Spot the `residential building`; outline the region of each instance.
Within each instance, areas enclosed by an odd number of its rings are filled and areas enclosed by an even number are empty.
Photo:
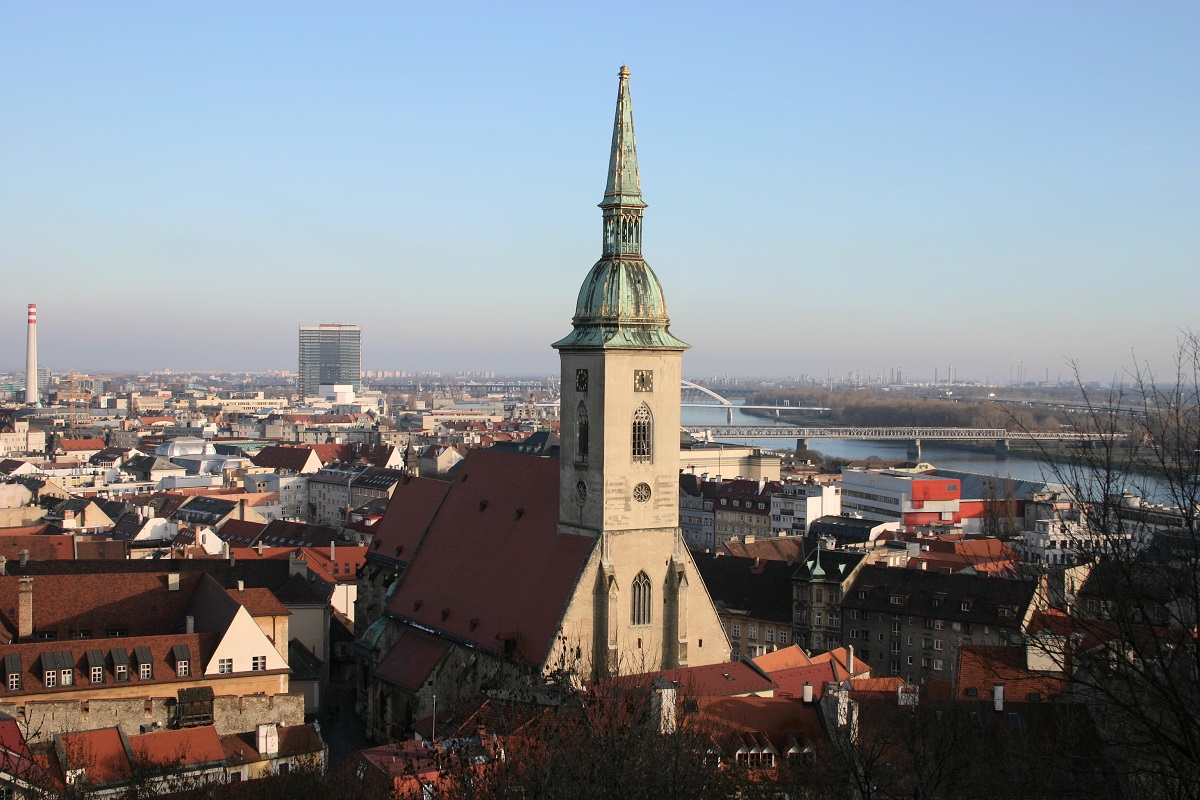
[[[771,533],[775,536],[805,536],[812,521],[823,516],[841,514],[841,487],[809,480],[802,483],[783,482],[770,496]]]
[[[715,535],[715,507],[722,484],[716,481],[709,481],[700,476],[682,472],[679,477],[680,485],[679,499],[680,507],[680,526],[687,546],[694,551],[713,552],[717,547]]]
[[[745,541],[755,538],[764,538],[772,535],[771,508],[771,495],[778,491],[781,485],[777,482],[742,480],[727,481],[718,493],[715,508],[715,530],[716,544],[719,548],[732,538],[737,537]]]
[[[895,568],[874,564],[859,569],[842,600],[842,642],[855,645],[863,658],[876,665],[879,673],[903,676],[909,683],[930,679],[952,680],[960,644],[986,645],[1023,644],[1029,618],[1044,602],[1034,582],[961,573],[949,575],[917,569]]]
[[[711,554],[696,553],[694,557],[696,566],[713,601],[730,643],[730,659],[736,661],[751,658],[791,644],[792,594],[792,576],[796,566],[785,562]]]
[[[844,644],[842,636],[842,600],[855,576],[867,559],[862,553],[818,547],[811,548],[792,574],[794,641],[801,647],[813,653],[836,649]]]
[[[46,741],[55,733],[84,729],[95,723],[85,712],[88,702],[110,701],[119,723],[131,735],[143,724],[178,725],[189,722],[180,718],[179,692],[189,689],[204,689],[208,699],[203,724],[238,725],[245,719],[237,701],[254,694],[266,698],[288,694],[288,663],[243,604],[208,574],[197,572],[99,572],[94,569],[83,574],[0,575],[0,640],[3,644],[4,683],[0,690],[0,710],[22,721],[30,741]],[[302,723],[303,704],[289,705],[281,701],[257,704],[267,720]],[[286,642],[286,620],[278,635]],[[122,703],[139,712],[121,712]]]

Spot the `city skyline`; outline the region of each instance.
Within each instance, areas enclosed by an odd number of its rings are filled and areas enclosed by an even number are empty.
[[[1107,380],[1137,358],[1169,369],[1178,331],[1195,325],[1200,116],[1193,105],[1197,59],[1188,42],[1200,12],[1185,3],[1140,9],[1075,5],[764,7],[737,17],[717,6],[697,6],[687,18],[652,5],[615,50],[598,11],[467,6],[474,14],[365,4],[354,14],[304,6],[94,7],[3,8],[0,87],[15,122],[0,130],[0,145],[16,157],[0,193],[6,297],[0,308],[0,369],[21,369],[26,303],[40,306],[39,363],[56,370],[287,369],[295,364],[295,329],[311,320],[344,319],[362,326],[364,369],[553,374],[551,342],[569,329],[575,277],[600,253],[592,217],[603,190],[604,107],[621,61],[632,69],[648,221],[647,256],[671,291],[672,331],[693,345],[684,362],[685,375],[825,375],[831,370],[927,375],[953,364],[961,380],[1004,382],[1016,368],[1055,379],[1077,357],[1086,379]]]

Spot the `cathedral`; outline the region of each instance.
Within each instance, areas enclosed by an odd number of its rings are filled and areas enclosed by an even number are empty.
[[[603,253],[582,282],[569,335],[555,343],[561,363],[561,446],[559,459],[484,450],[472,451],[451,483],[413,478],[398,486],[373,541],[360,577],[356,616],[361,710],[371,736],[395,740],[412,720],[432,714],[435,695],[443,704],[487,690],[565,677],[588,678],[727,662],[729,642],[678,528],[681,355],[688,345],[671,335],[663,289],[641,251],[644,204],[641,194],[627,69],[622,66],[602,215]]]

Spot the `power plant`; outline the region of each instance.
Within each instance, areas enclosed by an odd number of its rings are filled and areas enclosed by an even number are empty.
[[[28,307],[27,350],[26,385],[25,402],[30,405],[35,405],[39,403],[37,359],[37,345],[36,304],[30,303]]]

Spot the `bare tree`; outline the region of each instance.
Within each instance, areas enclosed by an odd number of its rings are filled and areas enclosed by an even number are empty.
[[[1200,668],[1196,628],[1200,615],[1200,532],[1196,526],[1200,502],[1200,335],[1189,330],[1180,337],[1172,374],[1158,374],[1147,364],[1136,364],[1104,393],[1090,392],[1074,370],[1083,397],[1074,427],[1096,437],[1090,446],[1079,448],[1069,460],[1046,458],[1047,468],[1070,493],[1079,523],[1074,549],[1095,564],[1060,628],[1061,653],[1072,673],[1079,698],[1098,710],[1102,743],[1121,750],[1128,758],[1131,790],[1144,797],[1200,798]]]

